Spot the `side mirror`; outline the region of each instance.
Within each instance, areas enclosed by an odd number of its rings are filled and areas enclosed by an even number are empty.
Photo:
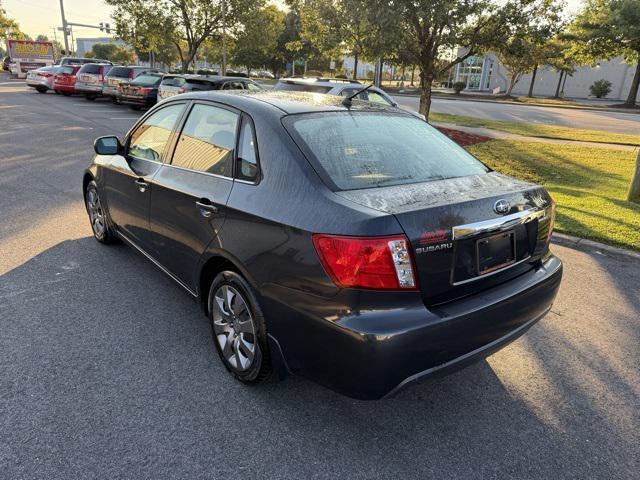
[[[94,149],[97,154],[102,155],[116,155],[122,151],[122,146],[117,136],[105,136],[97,138],[94,142]]]

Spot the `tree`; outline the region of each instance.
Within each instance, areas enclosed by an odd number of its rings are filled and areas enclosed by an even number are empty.
[[[431,92],[433,81],[451,68],[472,56],[501,45],[513,30],[531,18],[527,16],[537,5],[546,0],[510,0],[504,1],[490,0],[374,0],[376,18],[386,22],[392,19],[396,21],[385,26],[389,38],[394,38],[397,44],[404,45],[404,49],[420,70],[420,112],[428,118],[431,102]],[[444,51],[450,51],[457,48],[459,53],[453,59],[444,62],[438,61]]]
[[[547,59],[547,63],[559,73],[558,81],[554,97],[559,99],[561,91],[561,86],[563,82],[563,78],[574,73],[578,63],[572,49],[573,49],[573,44],[564,37],[564,35],[560,34],[550,40],[548,44],[550,51],[549,57]]]
[[[246,66],[248,70],[259,68],[271,63],[279,55],[278,48],[278,40],[285,27],[285,13],[274,5],[268,5],[250,13],[244,20],[244,28],[236,37],[233,59],[236,64]]]
[[[26,35],[20,30],[18,23],[14,20],[8,17],[5,10],[0,7],[0,39],[5,40],[10,38],[13,39],[25,39]]]
[[[231,31],[237,29],[243,18],[253,10],[262,6],[263,0],[106,0],[107,4],[115,7],[114,18],[119,36],[136,47],[146,44],[153,50],[163,36],[171,40],[178,52],[184,73],[188,70],[189,65],[193,62],[199,48],[205,40],[221,30],[225,27]],[[135,38],[138,44],[129,41]]]
[[[631,180],[627,199],[631,202],[640,204],[640,149],[639,151],[636,160],[635,170]]]
[[[640,85],[640,0],[589,0],[584,8],[569,27],[569,37],[577,43],[576,53],[585,63],[595,64],[598,60],[614,58],[621,55],[627,63],[636,64],[635,72],[625,104],[631,107],[635,105]]]

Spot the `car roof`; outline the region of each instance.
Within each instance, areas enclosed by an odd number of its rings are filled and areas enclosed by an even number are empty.
[[[166,77],[174,78],[178,77],[187,79],[202,80],[208,81],[214,83],[229,81],[248,81],[253,82],[253,80],[244,77],[228,76],[212,75],[190,74],[167,74]]]
[[[296,84],[309,84],[327,86],[335,86],[339,84],[349,84],[362,85],[362,83],[357,80],[350,79],[336,78],[314,77],[287,77],[279,80],[279,82],[285,83]]]
[[[306,92],[278,91],[273,90],[251,91],[242,90],[222,91],[213,91],[186,93],[178,96],[182,99],[218,101],[248,112],[262,110],[266,106],[270,106],[272,111],[278,110],[280,115],[291,114],[336,111],[368,111],[398,113],[409,115],[411,114],[396,107],[372,103],[355,99],[352,101],[352,105],[348,107],[343,104],[344,98],[337,96]]]

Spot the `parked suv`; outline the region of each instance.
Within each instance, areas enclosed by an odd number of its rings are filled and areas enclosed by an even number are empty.
[[[158,101],[162,100],[181,93],[211,90],[241,90],[258,91],[263,90],[261,86],[252,80],[247,78],[243,78],[224,76],[207,76],[183,74],[181,75],[165,75],[163,78],[158,90]]]
[[[318,77],[306,78],[302,78],[284,78],[279,80],[274,87],[274,90],[295,91],[303,91],[307,92],[328,94],[347,97],[366,87],[357,80],[326,78],[316,78]],[[382,90],[371,85],[366,91],[359,94],[356,98],[363,100],[390,106],[397,106],[397,103],[387,94]]]
[[[142,66],[114,66],[105,76],[103,86],[102,95],[110,98],[117,103],[118,86],[122,83],[132,80],[142,74],[149,73],[162,73],[157,70]]]
[[[89,63],[84,65],[83,65],[76,75],[76,82],[75,89],[76,93],[83,94],[87,100],[93,100],[102,95],[104,80],[105,75],[109,72],[113,65],[110,63]]]

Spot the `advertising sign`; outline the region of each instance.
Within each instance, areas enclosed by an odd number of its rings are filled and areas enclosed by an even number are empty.
[[[24,77],[29,70],[39,68],[43,66],[54,64],[54,50],[52,42],[38,41],[7,39],[7,50],[12,63],[15,63],[18,77]]]

